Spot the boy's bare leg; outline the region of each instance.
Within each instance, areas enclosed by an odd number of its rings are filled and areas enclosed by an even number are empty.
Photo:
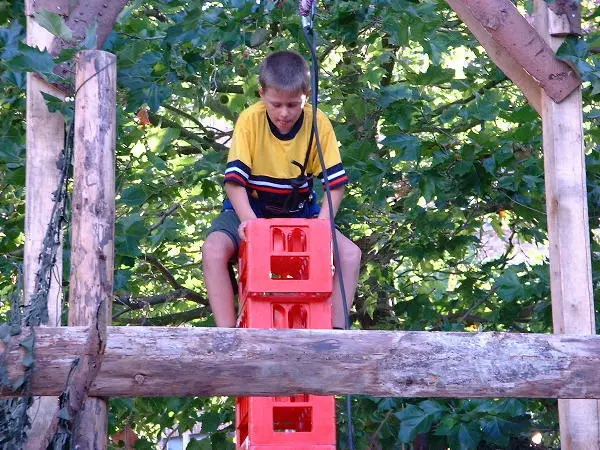
[[[341,292],[339,282],[339,272],[341,269],[343,280],[344,288],[348,310],[351,308],[359,279],[361,252],[360,248],[336,229],[336,234],[340,258],[340,262],[336,262],[336,269],[333,282],[332,302],[333,318],[333,326],[337,328],[345,328],[345,319]]]
[[[211,308],[215,318],[216,325],[219,327],[234,327],[236,323],[236,318],[233,289],[229,275],[228,264],[235,251],[234,245],[230,237],[224,232],[216,231],[209,234],[202,248],[202,259],[205,283]]]

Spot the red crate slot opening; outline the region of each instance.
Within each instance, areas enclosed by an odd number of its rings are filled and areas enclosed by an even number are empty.
[[[289,407],[273,407],[273,430],[276,432],[312,432],[312,407]]]

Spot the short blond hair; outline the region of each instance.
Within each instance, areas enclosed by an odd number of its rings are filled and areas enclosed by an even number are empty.
[[[276,88],[281,90],[308,93],[310,89],[310,74],[308,65],[304,58],[298,53],[293,51],[279,51],[268,55],[262,63],[259,70],[259,83],[263,89]]]

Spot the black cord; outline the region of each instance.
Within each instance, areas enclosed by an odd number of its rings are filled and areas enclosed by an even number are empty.
[[[319,69],[313,30],[311,26],[303,27],[304,34],[310,50],[312,63],[311,68],[311,99],[313,111],[312,112],[312,129],[314,133],[320,163],[323,176],[325,196],[327,200],[330,214],[329,219],[332,236],[334,259],[341,267],[341,261],[339,255],[339,250],[336,233],[334,212],[329,181],[325,162],[318,131],[317,120],[318,96],[318,75]],[[347,394],[346,398],[347,420],[347,430],[349,449],[354,450],[353,427],[351,396]],[[349,313],[343,281],[342,269],[338,266],[338,278],[342,300],[345,324],[344,327],[346,330],[350,329]],[[310,22],[312,25],[312,17]]]

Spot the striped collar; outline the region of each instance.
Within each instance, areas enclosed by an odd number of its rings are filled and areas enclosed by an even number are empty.
[[[265,112],[271,132],[274,136],[280,140],[284,141],[288,141],[293,139],[300,130],[303,124],[304,115],[304,111],[302,111],[301,115],[288,133],[282,134],[271,120],[266,112]]]

